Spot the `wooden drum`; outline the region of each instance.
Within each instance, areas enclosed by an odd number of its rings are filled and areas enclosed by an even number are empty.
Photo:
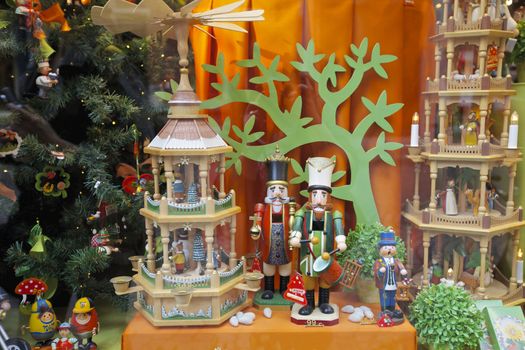
[[[320,278],[325,282],[331,286],[335,285],[341,281],[344,275],[343,269],[337,261],[331,256],[326,260],[320,255],[314,262],[313,266],[313,270],[318,273]]]

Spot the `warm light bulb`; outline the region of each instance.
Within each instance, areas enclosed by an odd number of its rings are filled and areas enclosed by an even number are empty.
[[[515,111],[514,111],[511,116],[511,124],[518,124],[519,116],[517,112]]]
[[[418,124],[419,122],[419,116],[417,112],[415,112],[412,118],[412,124]]]
[[[523,253],[521,249],[519,249],[518,254],[518,259],[522,259]]]
[[[447,272],[447,275],[448,277],[452,277],[453,273],[453,269],[451,268],[449,268]]]

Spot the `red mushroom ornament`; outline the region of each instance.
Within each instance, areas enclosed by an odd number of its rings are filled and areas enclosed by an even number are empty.
[[[23,296],[21,304],[25,304],[27,300],[27,295],[34,295],[39,296],[43,294],[48,290],[48,285],[42,280],[34,277],[25,279],[18,284],[15,289],[15,293]]]

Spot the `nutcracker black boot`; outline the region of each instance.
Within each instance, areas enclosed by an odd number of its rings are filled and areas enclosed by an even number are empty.
[[[280,276],[280,286],[279,291],[281,295],[284,295],[285,291],[286,293],[287,288],[290,278],[289,276]]]
[[[306,293],[307,305],[303,306],[300,310],[299,308],[299,314],[305,316],[310,315],[313,311],[315,307],[314,292],[314,290],[307,290]]]
[[[322,313],[325,314],[330,314],[334,313],[334,309],[333,308],[329,303],[329,296],[330,290],[327,288],[321,288],[320,286],[319,291],[319,307]]]
[[[262,299],[272,299],[274,294],[274,276],[265,276],[264,279],[264,290],[261,296]]]

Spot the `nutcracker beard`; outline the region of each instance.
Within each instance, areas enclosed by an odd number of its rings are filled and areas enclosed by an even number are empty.
[[[288,203],[289,203],[289,197],[282,197],[279,195],[275,196],[277,197],[265,197],[265,200],[264,200],[266,204],[272,204],[272,213],[274,214],[278,214],[282,213],[283,209],[283,204]]]
[[[326,211],[331,211],[333,207],[332,203],[320,204],[314,204],[310,202],[307,202],[306,206],[307,210],[312,210],[314,214],[315,220],[319,221],[324,219],[325,210]]]

